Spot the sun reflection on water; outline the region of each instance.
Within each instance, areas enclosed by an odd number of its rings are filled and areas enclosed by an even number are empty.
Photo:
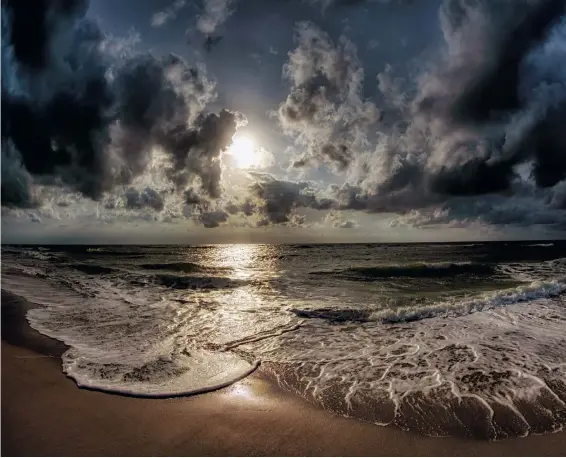
[[[215,245],[211,247],[206,254],[206,264],[211,265],[228,270],[231,278],[242,280],[260,279],[277,277],[279,276],[276,252],[278,247],[266,245],[246,244],[228,244],[224,245]]]
[[[206,289],[198,292],[192,292],[187,296],[187,300],[199,300],[211,310],[200,311],[199,318],[204,322],[201,331],[206,333],[207,340],[222,348],[262,333],[269,333],[273,330],[288,325],[292,317],[281,305],[282,299],[279,285],[280,277],[280,248],[266,245],[240,244],[242,245],[217,245],[204,247],[198,250],[197,262],[210,268],[206,275],[225,278],[237,282],[227,287]]]
[[[250,278],[252,276],[254,268],[257,263],[256,259],[257,259],[260,245],[245,244],[233,245],[217,245],[215,255],[220,265],[231,268],[233,270],[232,274],[235,278],[244,279]]]

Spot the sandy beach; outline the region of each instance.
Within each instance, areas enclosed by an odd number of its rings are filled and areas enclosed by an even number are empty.
[[[452,438],[430,438],[392,428],[386,428],[338,416],[315,407],[300,398],[283,391],[262,377],[261,371],[225,389],[192,397],[153,400],[119,396],[80,389],[61,372],[59,357],[65,346],[32,330],[25,321],[26,302],[3,292],[2,299],[2,455],[303,455],[462,455],[471,456],[494,455],[551,455],[566,456],[566,432],[493,442]]]

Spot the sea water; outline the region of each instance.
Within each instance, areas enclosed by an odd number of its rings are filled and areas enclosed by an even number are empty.
[[[504,242],[453,244],[225,245],[197,246],[4,246],[2,250],[2,287],[41,306],[28,311],[28,322],[37,330],[70,346],[62,358],[63,371],[83,387],[140,396],[163,397],[192,394],[223,387],[249,374],[259,366],[283,387],[335,412],[384,425],[393,425],[431,435],[464,435],[497,438],[555,431],[566,425],[566,309],[562,296],[566,291],[566,242]]]

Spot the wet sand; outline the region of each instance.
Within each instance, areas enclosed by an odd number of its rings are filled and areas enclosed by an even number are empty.
[[[127,397],[80,389],[62,373],[59,357],[65,346],[34,331],[25,322],[25,310],[31,304],[2,292],[2,386],[1,399],[2,455],[332,455],[419,455],[516,456],[549,455],[566,456],[566,432],[492,442],[454,438],[429,438],[392,428],[386,428],[338,416],[315,407],[300,398],[282,391],[260,375],[261,371],[225,389],[192,397],[153,400]]]

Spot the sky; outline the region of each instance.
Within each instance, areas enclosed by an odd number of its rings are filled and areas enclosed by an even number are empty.
[[[120,0],[39,0],[33,11],[18,0],[2,2],[2,243],[198,243],[393,242],[563,238],[566,218],[566,0]]]

